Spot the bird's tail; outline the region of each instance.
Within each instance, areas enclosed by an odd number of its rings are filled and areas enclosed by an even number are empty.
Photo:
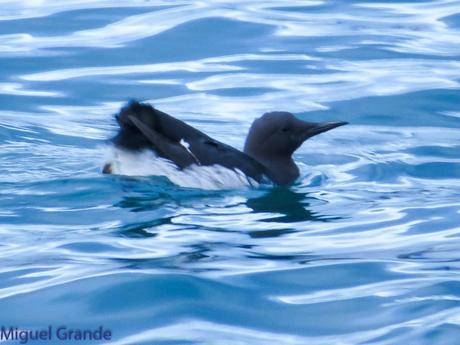
[[[119,148],[131,150],[139,150],[151,147],[150,141],[133,121],[133,119],[138,121],[155,130],[156,124],[155,111],[153,107],[147,104],[133,100],[121,109],[119,113],[115,115],[116,120],[120,128],[116,136],[111,140]]]
[[[154,109],[151,105],[140,102],[136,100],[131,100],[128,104],[121,109],[119,113],[115,115],[116,120],[122,130],[127,129],[131,130],[136,128],[136,127],[130,118],[136,118],[148,125],[154,127],[155,119],[155,113]]]

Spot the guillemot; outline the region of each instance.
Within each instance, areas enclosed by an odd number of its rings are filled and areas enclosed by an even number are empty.
[[[247,136],[243,152],[214,139],[195,128],[145,103],[131,101],[115,116],[120,128],[118,133],[112,140],[113,144],[118,148],[129,151],[136,151],[151,150],[158,156],[171,162],[179,169],[185,171],[193,166],[220,166],[243,174],[247,177],[259,183],[267,180],[280,185],[288,185],[294,182],[299,176],[299,169],[291,156],[308,138],[346,124],[348,122],[334,122],[316,123],[304,121],[297,118],[291,113],[278,111],[266,113],[254,121]],[[112,165],[108,162],[103,169],[103,173],[114,173]]]

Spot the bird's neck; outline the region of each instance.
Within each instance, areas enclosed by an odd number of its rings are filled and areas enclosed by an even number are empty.
[[[284,185],[293,183],[299,176],[299,169],[292,158],[293,157],[279,156],[275,156],[265,157],[261,155],[249,155],[265,167],[267,171],[267,175],[271,180],[277,184]]]

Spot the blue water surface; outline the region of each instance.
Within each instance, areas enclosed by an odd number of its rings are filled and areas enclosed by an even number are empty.
[[[460,1],[252,0],[178,1],[120,0],[0,1],[0,314],[0,326],[33,329],[62,326],[92,329],[102,326],[114,332],[110,344],[380,344],[460,344]],[[118,130],[112,115],[131,98],[147,101],[225,142],[241,149],[250,123],[267,110],[284,110],[310,121],[342,120],[350,124],[307,141],[295,155],[303,175],[291,188],[268,187],[213,190],[180,187],[161,177],[102,176],[101,168],[107,157],[107,140]]]

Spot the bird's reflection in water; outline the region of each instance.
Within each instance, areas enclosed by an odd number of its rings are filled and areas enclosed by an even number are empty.
[[[247,200],[246,205],[256,213],[275,214],[259,221],[272,222],[287,224],[277,229],[270,229],[250,232],[250,237],[276,237],[297,231],[295,227],[292,223],[311,221],[320,222],[327,222],[341,219],[337,217],[322,215],[312,210],[312,204],[319,200],[308,196],[308,193],[294,191],[286,187],[274,187],[265,194],[261,196]]]
[[[139,185],[139,181],[127,180],[123,189],[128,193],[114,206],[127,209],[131,212],[139,213],[139,217],[135,223],[125,224],[119,229],[122,235],[130,237],[150,237],[155,236],[154,227],[170,223],[184,209],[196,208],[203,211],[202,216],[208,215],[202,204],[215,205],[216,201],[221,208],[222,197],[229,196],[234,197],[236,193],[239,197],[245,191],[224,191],[218,192],[195,189],[179,188],[164,179],[142,179]],[[287,187],[275,186],[264,191],[258,190],[249,191],[245,196],[249,197],[242,203],[253,213],[261,215],[257,218],[257,222],[276,223],[280,226],[276,228],[270,227],[259,230],[246,232],[252,237],[276,237],[298,231],[295,223],[316,222],[327,222],[341,219],[338,217],[322,215],[314,210],[321,201],[310,196],[305,192],[300,192]],[[231,213],[234,205],[225,205],[226,213]],[[187,228],[195,228],[199,231],[197,224],[183,224]],[[228,230],[236,231],[233,226],[229,223]],[[214,226],[210,222],[209,229]],[[241,208],[237,212],[241,212]]]
[[[273,213],[279,215],[278,217],[272,217],[262,220],[268,222],[291,223],[305,221],[321,221],[325,222],[333,219],[320,215],[315,212],[310,210],[311,203],[317,199],[310,197],[309,198],[307,193],[296,192],[286,187],[274,187],[264,195],[256,198],[248,199],[246,205],[255,212],[260,213]]]
[[[308,231],[308,222],[330,222],[341,218],[318,213],[318,206],[324,202],[311,196],[307,193],[284,187],[275,187],[254,190],[208,191],[180,188],[169,183],[161,184],[162,179],[136,181],[130,179],[124,189],[125,195],[114,206],[125,209],[128,213],[129,221],[120,225],[117,230],[117,235],[130,239],[157,238],[157,245],[165,250],[165,255],[155,256],[147,258],[119,258],[117,261],[131,268],[149,268],[209,271],[220,270],[219,262],[230,260],[238,260],[243,257],[255,260],[306,262],[317,258],[309,252],[296,255],[282,255],[268,254],[260,247],[262,238],[275,238],[302,231]],[[165,241],[165,237],[158,236],[160,229],[167,229],[167,233],[178,240],[174,241]],[[250,225],[249,229],[235,221],[235,215],[249,218],[244,223]],[[225,240],[230,232],[234,233],[231,241]],[[201,240],[197,242],[192,234],[195,233]],[[222,219],[227,219],[227,224],[223,225]],[[218,232],[225,233],[221,237]],[[216,226],[216,220],[221,222]]]

